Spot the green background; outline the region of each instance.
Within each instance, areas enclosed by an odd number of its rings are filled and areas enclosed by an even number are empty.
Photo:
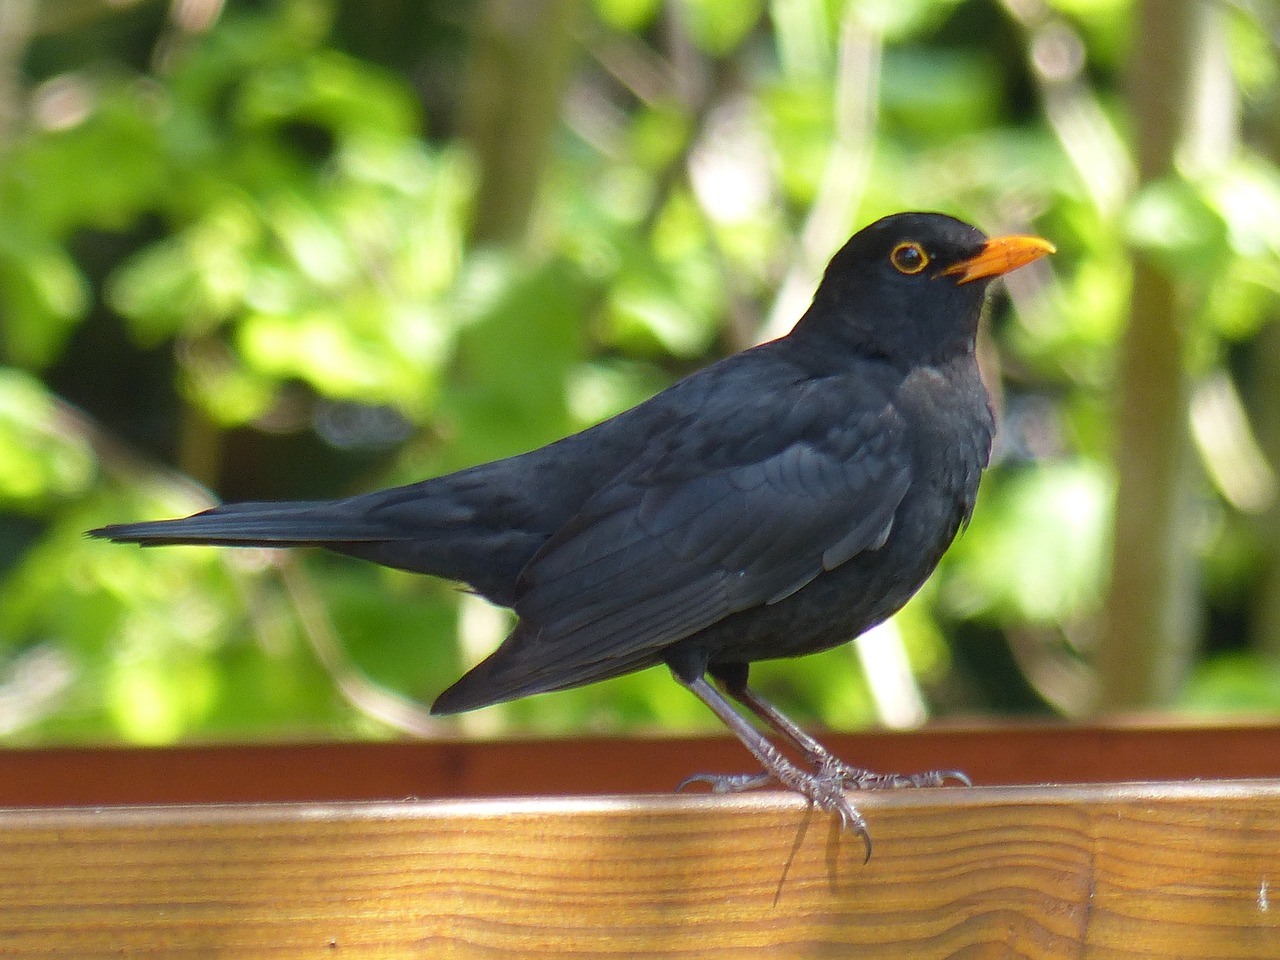
[[[103,523],[186,514],[222,499],[327,498],[412,480],[537,446],[627,407],[708,361],[788,329],[827,258],[857,226],[898,209],[943,209],[993,232],[1039,232],[1059,246],[1056,258],[1016,274],[993,300],[981,353],[1002,417],[1002,435],[972,523],[930,583],[876,643],[903,655],[914,679],[878,688],[852,647],[757,670],[762,689],[802,716],[838,727],[984,713],[1089,715],[1103,709],[1273,713],[1280,705],[1280,572],[1274,467],[1280,450],[1280,76],[1276,11],[1269,4],[1068,0],[490,0],[479,2],[6,0],[0,15],[0,737],[8,744],[528,732],[714,728],[714,720],[661,670],[435,722],[423,706],[500,638],[507,621],[446,584],[324,555],[115,546],[82,536]]]

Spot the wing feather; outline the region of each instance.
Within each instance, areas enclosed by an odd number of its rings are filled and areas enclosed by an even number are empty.
[[[883,546],[910,481],[910,460],[893,406],[861,404],[866,415],[841,427],[826,406],[804,411],[804,394],[785,411],[786,432],[769,423],[771,444],[763,451],[759,433],[740,442],[751,457],[735,456],[731,444],[721,437],[713,455],[681,463],[648,462],[598,491],[574,518],[546,542],[521,573],[515,604],[521,625],[493,655],[444,694],[434,709],[447,712],[603,679],[659,660],[667,647],[739,611],[779,601],[858,554]],[[662,454],[708,441],[705,436],[688,440],[664,438]],[[711,462],[715,468],[693,469],[690,464]]]

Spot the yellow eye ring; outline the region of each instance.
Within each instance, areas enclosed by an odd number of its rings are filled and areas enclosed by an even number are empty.
[[[911,241],[901,243],[894,247],[890,254],[890,261],[893,267],[901,273],[907,275],[914,275],[920,273],[928,266],[930,259],[924,249],[919,243]]]

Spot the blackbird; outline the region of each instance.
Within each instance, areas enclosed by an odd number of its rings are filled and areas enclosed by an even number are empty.
[[[972,511],[996,426],[975,357],[975,338],[986,289],[993,279],[1055,250],[1037,236],[990,238],[962,221],[936,213],[902,213],[882,219],[857,232],[831,260],[810,307],[788,335],[713,363],[625,413],[537,450],[405,486],[332,501],[228,504],[182,519],[113,525],[91,531],[93,536],[146,545],[317,546],[394,567],[462,582],[492,602],[515,609],[519,623],[495,652],[441,694],[431,710],[444,715],[610,678],[660,663],[722,719],[763,767],[762,774],[693,777],[719,791],[738,791],[776,780],[837,815],[871,847],[864,820],[846,796],[845,788],[937,784],[953,774],[878,775],[842,763],[747,684],[749,665],[756,660],[798,656],[842,644],[899,610],[925,581]],[[728,698],[735,700],[804,755],[809,771],[785,757]]]

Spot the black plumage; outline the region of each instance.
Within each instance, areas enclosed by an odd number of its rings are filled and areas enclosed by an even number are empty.
[[[976,228],[941,214],[910,213],[887,217],[859,231],[831,260],[811,306],[789,335],[715,363],[607,422],[528,453],[399,488],[328,502],[230,504],[181,520],[113,525],[93,535],[144,544],[202,543],[241,546],[319,546],[386,565],[460,581],[519,614],[518,626],[495,652],[438,697],[433,712],[450,713],[605,679],[662,662],[729,724],[773,776],[866,832],[843,787],[919,780],[877,776],[841,764],[746,686],[748,665],[755,660],[801,655],[842,643],[891,615],[920,587],[971,513],[995,426],[974,355],[975,339],[986,287],[993,278],[1053,250],[1033,236],[987,240]],[[806,773],[786,760],[703,677],[709,673],[737,700],[801,749],[818,770]],[[706,778],[719,790],[754,786],[768,777]]]

